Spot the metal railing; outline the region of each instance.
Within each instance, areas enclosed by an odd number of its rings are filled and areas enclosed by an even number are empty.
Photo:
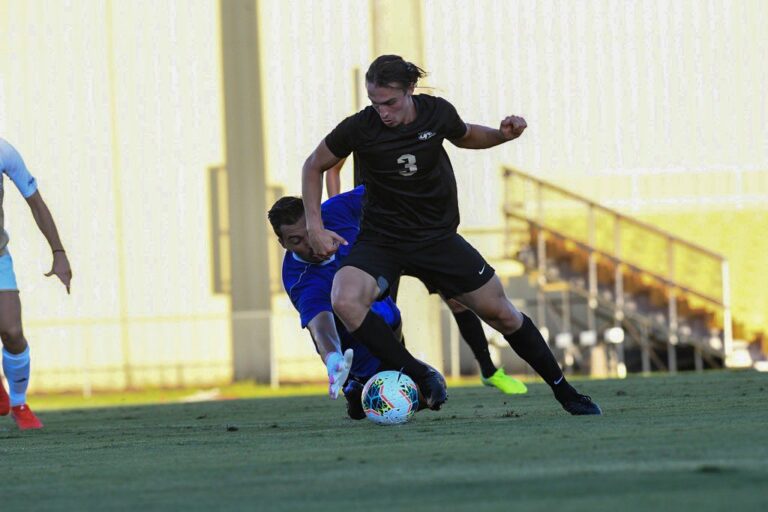
[[[681,313],[698,315],[705,318],[711,334],[721,340],[720,350],[726,357],[732,350],[732,321],[731,317],[728,262],[723,256],[557,186],[511,168],[505,168],[505,246],[509,252],[506,256],[521,259],[521,249],[528,247],[528,265],[536,274],[539,286],[544,287],[551,278],[547,266],[551,258],[568,258],[576,279],[587,291],[591,309],[595,309],[599,298],[611,295],[618,322],[627,312],[625,298],[628,294],[644,293],[659,305],[659,298],[665,302],[668,342],[673,346],[679,342]]]

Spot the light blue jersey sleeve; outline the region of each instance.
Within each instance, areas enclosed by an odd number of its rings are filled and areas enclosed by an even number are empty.
[[[18,151],[9,143],[0,137],[0,170],[10,178],[18,189],[24,198],[28,198],[38,190],[36,179],[31,175]]]

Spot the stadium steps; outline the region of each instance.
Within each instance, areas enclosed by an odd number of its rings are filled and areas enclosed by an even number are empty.
[[[675,236],[523,173],[507,169],[505,205],[507,256],[524,264],[525,275],[507,281],[507,293],[536,316],[565,367],[591,374],[589,353],[598,349],[608,353],[614,367],[634,371],[697,369],[724,366],[724,349],[728,334],[724,324],[727,310],[718,273],[725,261],[721,256]],[[606,330],[620,326],[625,340],[612,344],[605,336]],[[597,349],[589,342],[594,336],[598,339]],[[584,337],[588,345],[579,342]]]

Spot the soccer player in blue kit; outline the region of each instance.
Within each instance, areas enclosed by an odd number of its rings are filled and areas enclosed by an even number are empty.
[[[38,429],[44,426],[26,403],[26,393],[30,376],[30,351],[22,329],[21,306],[12,259],[7,247],[9,238],[4,228],[4,214],[2,208],[2,200],[4,196],[3,178],[7,175],[18,189],[29,205],[36,223],[51,247],[53,261],[51,271],[46,276],[56,275],[62,282],[69,293],[72,274],[69,261],[65,252],[52,216],[38,189],[36,180],[29,172],[20,154],[10,143],[0,137],[0,336],[3,345],[2,354],[2,362],[3,372],[8,382],[10,395],[6,391],[0,379],[0,415],[6,415],[10,412],[20,430]]]
[[[362,213],[363,185],[352,190],[332,197],[322,205],[321,210],[325,225],[344,235],[349,244],[343,247],[327,260],[320,260],[312,251],[307,242],[304,208],[301,198],[288,196],[279,199],[268,212],[268,217],[279,242],[287,251],[283,260],[282,277],[285,290],[299,314],[302,328],[308,328],[320,358],[326,363],[329,380],[329,395],[335,399],[348,373],[351,377],[344,390],[350,417],[360,419],[365,416],[359,409],[361,385],[373,374],[387,368],[362,344],[354,340],[333,313],[330,299],[333,277],[357,237]],[[383,318],[398,338],[402,340],[400,311],[392,299],[388,297],[372,305],[373,311]],[[520,394],[528,391],[524,384],[494,367],[494,379],[483,379],[484,383],[508,394]],[[471,340],[485,345],[485,353],[479,350],[467,339],[481,366],[493,366],[484,336],[473,336]]]
[[[281,245],[286,249],[282,269],[283,285],[292,303],[299,313],[302,328],[307,328],[315,344],[316,350],[326,365],[329,379],[329,395],[335,399],[345,382],[344,392],[349,416],[355,419],[365,418],[360,399],[363,385],[368,378],[384,368],[379,360],[362,344],[354,340],[334,315],[331,304],[331,290],[333,278],[343,259],[351,248],[351,244],[342,247],[328,259],[318,258],[308,243],[302,198],[286,196],[278,200],[268,212],[268,218]],[[325,223],[352,242],[356,239],[362,210],[363,186],[327,200],[322,206],[322,215]],[[400,312],[392,300],[387,298],[372,305],[372,309],[400,340],[401,319]]]
[[[400,344],[384,321],[371,310],[372,304],[386,296],[389,286],[402,274],[413,275],[446,298],[456,300],[502,334],[516,353],[532,367],[552,389],[556,399],[567,412],[578,415],[601,414],[600,407],[587,396],[579,393],[568,383],[547,344],[530,318],[518,311],[506,296],[498,276],[484,258],[457,233],[459,214],[456,183],[451,163],[443,146],[446,139],[457,147],[471,149],[489,148],[520,137],[528,125],[522,117],[506,116],[497,128],[465,123],[447,100],[425,94],[413,95],[418,80],[426,74],[421,68],[394,55],[383,55],[374,60],[366,73],[366,87],[371,105],[342,121],[317,147],[304,163],[302,178],[308,244],[318,259],[327,259],[347,243],[344,236],[327,228],[321,215],[322,174],[353,152],[359,162],[366,193],[360,232],[352,249],[335,276],[332,291],[332,307],[352,337],[365,345],[376,356],[390,366],[402,369],[415,380],[431,409],[439,409],[447,398],[447,391],[436,372],[417,360]]]

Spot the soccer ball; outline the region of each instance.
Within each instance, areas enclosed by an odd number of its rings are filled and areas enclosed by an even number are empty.
[[[418,408],[419,400],[419,390],[415,383],[409,376],[397,371],[382,371],[370,378],[365,385],[362,392],[362,405],[367,418],[380,425],[392,425],[405,423],[413,416]]]

